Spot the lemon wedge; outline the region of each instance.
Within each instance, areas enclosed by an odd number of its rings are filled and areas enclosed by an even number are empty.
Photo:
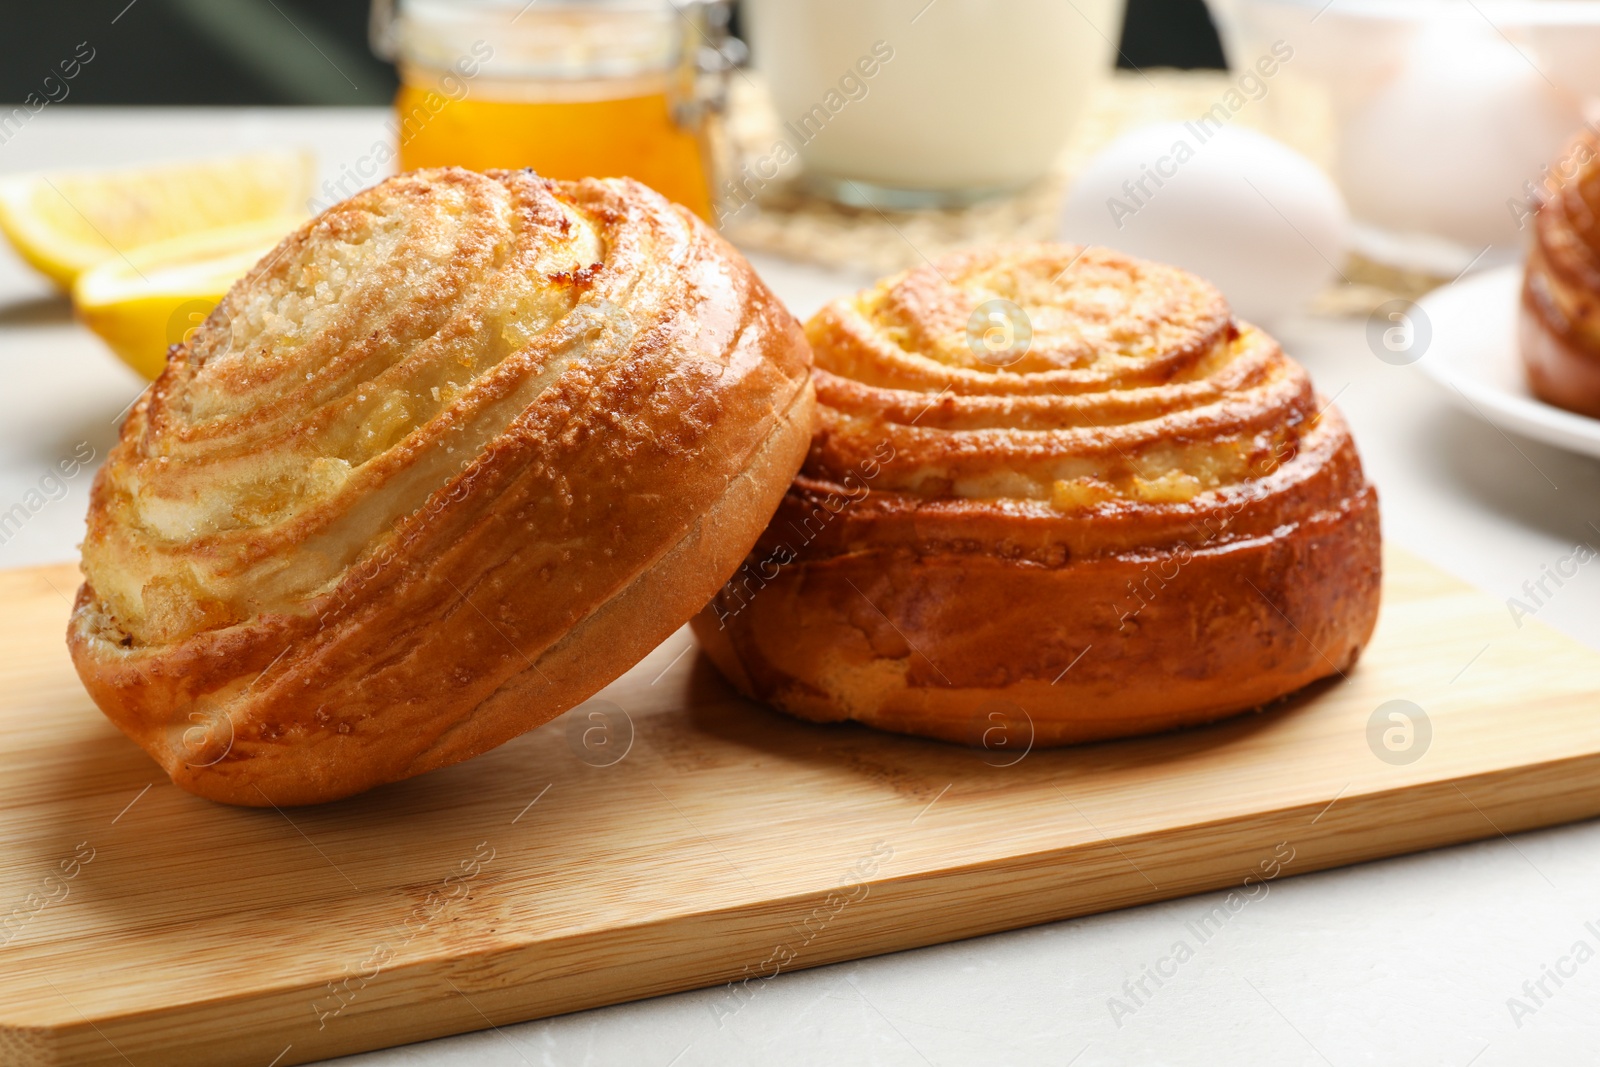
[[[315,161],[308,152],[261,152],[150,168],[22,174],[0,179],[0,229],[26,261],[67,290],[84,270],[145,245],[190,233],[305,212],[314,177]]]
[[[234,281],[242,277],[303,220],[289,216],[203,231],[151,244],[117,256],[81,274],[72,288],[73,298],[80,319],[112,348],[122,360],[148,379],[156,378],[164,367],[169,346],[182,343],[218,304]]]

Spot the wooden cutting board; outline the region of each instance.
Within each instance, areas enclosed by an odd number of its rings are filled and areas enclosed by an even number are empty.
[[[731,982],[712,998],[708,1029],[737,1013],[779,972],[1230,886],[1243,898],[1277,877],[1600,814],[1600,656],[1404,554],[1390,550],[1379,632],[1355,671],[1260,715],[1182,734],[1061,751],[1028,751],[1021,735],[984,751],[796,721],[733,698],[682,630],[595,702],[470,763],[321,808],[245,810],[219,806],[178,791],[92,707],[73,673],[61,639],[77,574],[69,566],[0,573],[0,1062],[28,1064],[289,1064],[695,987]]]

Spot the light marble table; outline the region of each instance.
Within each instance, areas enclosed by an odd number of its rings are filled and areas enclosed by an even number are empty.
[[[352,1057],[362,1065],[673,1064],[1157,1064],[1236,1062],[1272,1064],[1590,1064],[1600,1057],[1600,963],[1581,966],[1532,1013],[1515,1020],[1506,1003],[1583,941],[1600,948],[1584,923],[1600,918],[1600,826],[1588,823],[1281,880],[1207,943],[1132,1016],[1114,1020],[1109,1004],[1222,896],[1218,893],[780,976],[745,1010],[718,1025],[713,991],[692,992]],[[1284,325],[1278,335],[1350,418],[1382,500],[1385,536],[1504,599],[1582,540],[1600,540],[1600,464],[1503,434],[1453,409],[1414,367],[1387,366],[1369,354],[1362,320],[1304,320]],[[141,383],[71,319],[67,303],[0,248],[0,511],[25,498],[57,460],[86,445],[102,458]],[[50,109],[0,148],[0,173],[44,167],[122,163],[271,145],[310,145],[328,177],[383,138],[383,111]],[[89,474],[68,480],[0,550],[0,567],[72,559],[81,533]],[[865,280],[756,256],[758,269],[801,317]],[[1541,619],[1600,649],[1600,568],[1587,567],[1539,611]]]

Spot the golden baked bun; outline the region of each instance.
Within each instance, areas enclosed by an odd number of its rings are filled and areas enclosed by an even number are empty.
[[[240,281],[136,404],[92,490],[81,587],[68,635],[74,662],[93,699],[186,790],[238,805],[300,804],[337,798],[464,759],[500,744],[579,703],[637,661],[697,611],[744,558],[803,459],[815,416],[802,330],[735,251],[691,214],[631,180],[548,181],[528,171],[481,174],[449,168],[397,176],[331,209],[293,234]]]
[[[803,469],[750,558],[693,625],[717,667],[744,693],[810,720],[844,720],[960,742],[1052,745],[1169,729],[1256,707],[1351,666],[1373,630],[1379,601],[1380,541],[1376,500],[1343,420],[1267,334],[1234,319],[1217,289],[1180,270],[1095,248],[1032,244],[950,256],[830,305],[808,322],[822,422]]]
[[[1519,319],[1520,347],[1532,392],[1548,403],[1593,417],[1600,417],[1600,138],[1585,130],[1567,149],[1562,158],[1571,162],[1572,176],[1563,178],[1564,166],[1553,170],[1553,185],[1536,212],[1533,243],[1526,265]]]

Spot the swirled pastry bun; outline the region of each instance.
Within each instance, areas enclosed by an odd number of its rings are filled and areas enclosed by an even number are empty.
[[[1600,417],[1600,138],[1586,130],[1569,144],[1561,159],[1571,162],[1571,176],[1567,166],[1553,168],[1550,187],[1535,215],[1534,238],[1526,265],[1519,318],[1520,347],[1532,392],[1548,403],[1593,417]]]
[[[804,468],[748,561],[694,624],[720,670],[742,691],[807,719],[844,720],[960,742],[1052,745],[1161,730],[1249,710],[1351,666],[1372,632],[1379,603],[1379,512],[1345,423],[1267,334],[1235,319],[1214,287],[1180,270],[1095,248],[1032,244],[951,256],[826,307],[808,323],[822,421]]]
[[[300,804],[337,798],[464,759],[500,744],[574,706],[624,671],[697,611],[745,557],[801,463],[815,422],[808,349],[799,326],[732,248],[687,212],[631,180],[548,181],[528,171],[479,173],[452,168],[399,175],[332,208],[291,236],[240,281],[136,404],[92,490],[80,591],[68,634],[75,667],[100,708],[188,791],[240,805]]]

